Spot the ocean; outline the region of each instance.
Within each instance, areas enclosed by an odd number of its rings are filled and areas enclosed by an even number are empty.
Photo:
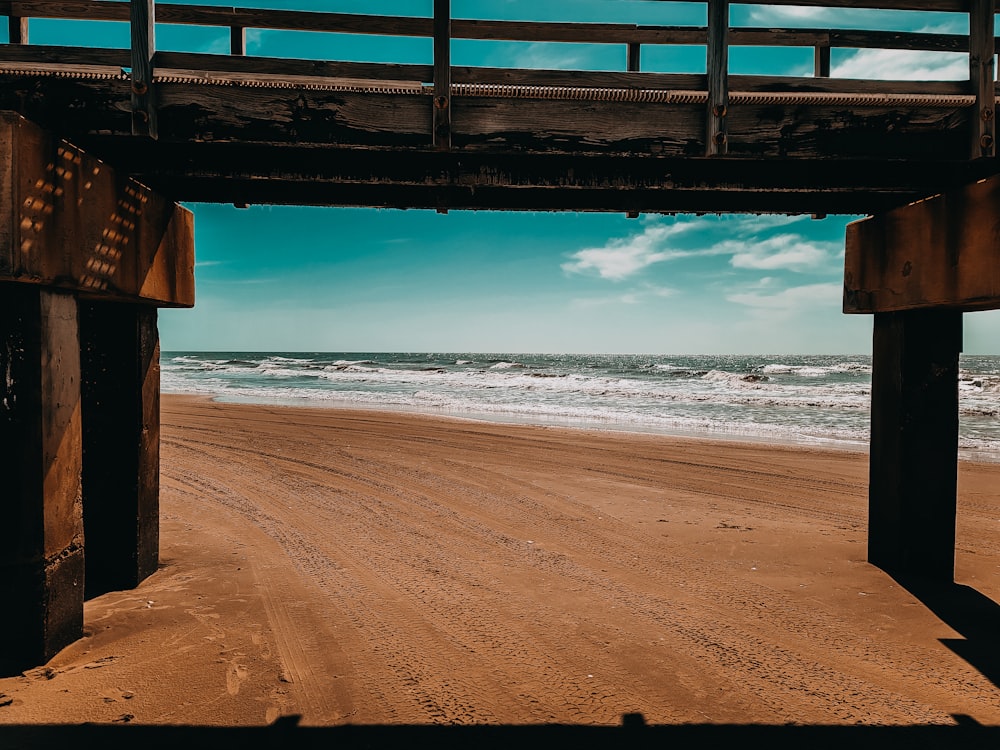
[[[377,353],[165,352],[162,357],[162,390],[166,393],[203,394],[225,402],[388,409],[498,421],[857,448],[867,447],[870,415],[871,357],[859,355],[786,356],[692,355],[688,356],[450,353]],[[1000,356],[962,356],[960,378],[960,454],[977,460],[1000,461]]]

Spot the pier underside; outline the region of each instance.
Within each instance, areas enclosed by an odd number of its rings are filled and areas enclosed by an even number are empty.
[[[84,597],[135,585],[157,569],[158,556],[159,374],[156,308],[165,306],[184,307],[193,305],[193,227],[191,213],[113,170],[66,141],[51,136],[16,115],[4,114],[0,118],[0,367],[0,468],[4,481],[0,542],[0,587],[11,614],[2,621],[0,673],[11,674],[42,663],[82,634]]]

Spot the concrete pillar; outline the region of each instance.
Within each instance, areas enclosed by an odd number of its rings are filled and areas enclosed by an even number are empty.
[[[962,312],[930,309],[875,314],[873,358],[869,517],[869,562],[895,574],[951,583],[954,576],[958,431],[958,362],[962,344]]]
[[[158,569],[159,516],[158,498],[159,458],[159,345],[156,308],[148,306],[106,301],[80,301],[80,315],[83,421],[83,519],[87,543],[86,572],[86,593],[89,598],[113,590],[131,589]]]
[[[81,494],[81,416],[78,324],[76,300],[72,294],[16,283],[0,283],[0,515],[0,598],[4,610],[0,620],[0,674],[14,674],[47,661],[62,648],[82,636],[83,622],[84,566]]]

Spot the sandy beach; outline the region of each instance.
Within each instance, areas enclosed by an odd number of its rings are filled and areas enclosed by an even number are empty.
[[[86,604],[86,636],[34,671],[0,681],[0,724],[263,725],[298,715],[302,726],[361,724],[572,724],[616,726],[637,713],[648,724],[857,725],[1000,724],[996,635],[1000,578],[1000,465],[961,464],[956,587],[948,591],[911,590],[866,562],[867,455],[863,453],[476,422],[393,413],[218,404],[189,397],[163,398],[160,570],[136,590],[106,594]]]

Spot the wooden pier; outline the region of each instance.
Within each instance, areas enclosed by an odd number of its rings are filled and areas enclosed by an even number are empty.
[[[450,0],[429,0],[426,18],[177,5],[146,0],[0,0],[11,42],[0,46],[0,452],[3,506],[0,591],[20,614],[1,636],[0,673],[38,665],[81,634],[83,597],[135,585],[156,569],[159,375],[156,307],[194,304],[192,215],[175,202],[270,203],[401,208],[647,212],[759,212],[871,215],[847,230],[844,311],[875,316],[869,560],[896,575],[953,579],[957,440],[957,373],[962,311],[1000,308],[1000,175],[996,154],[995,0],[774,0],[763,4],[952,12],[967,16],[970,34],[730,27],[731,8],[744,0],[706,0],[706,26],[518,22],[452,18]],[[429,39],[433,58],[417,66],[248,56],[246,29],[289,30]],[[621,48],[620,71],[538,70],[453,65],[450,50],[455,39],[598,44]],[[854,80],[831,77],[832,48],[956,52],[968,55],[969,76],[963,81]],[[129,49],[33,45],[33,18],[130,23]],[[812,76],[730,75],[732,46],[808,48],[816,61]],[[198,54],[156,49],[156,27],[165,23],[225,29],[230,54]],[[661,44],[705,47],[705,74],[646,71],[642,51]],[[645,0],[668,10],[672,0]]]

